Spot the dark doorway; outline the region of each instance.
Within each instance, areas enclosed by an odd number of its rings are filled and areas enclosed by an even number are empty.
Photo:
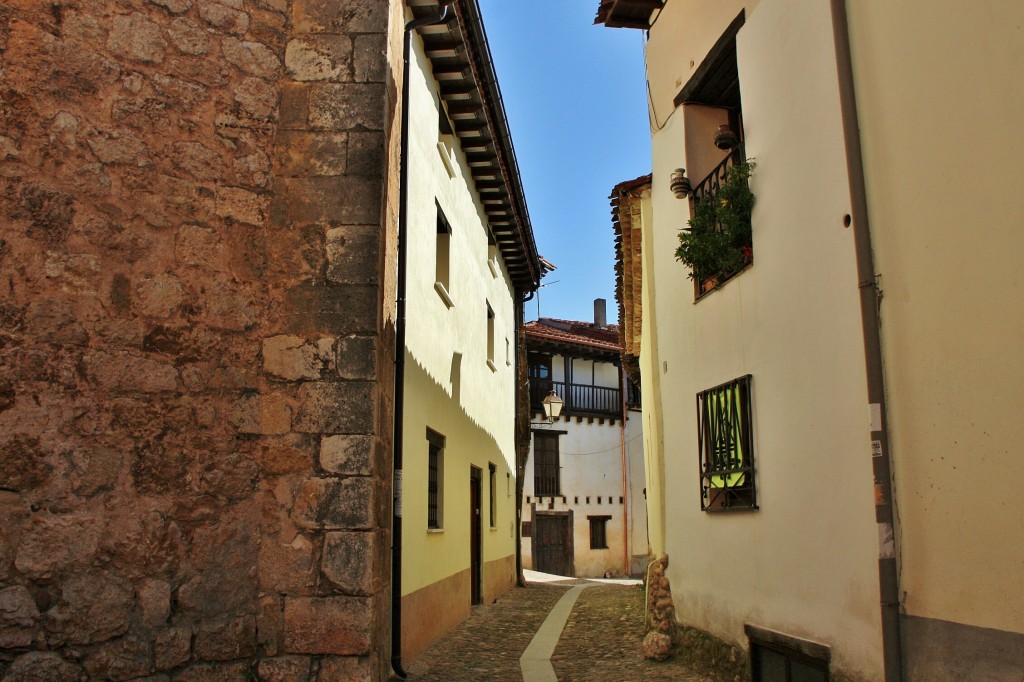
[[[481,499],[481,468],[471,467],[470,487],[471,491],[470,499],[471,537],[470,543],[471,559],[471,602],[474,606],[482,603],[481,577],[482,571],[481,534],[482,530]]]
[[[536,571],[565,576],[574,576],[572,521],[571,512],[534,512],[532,534],[534,566]]]

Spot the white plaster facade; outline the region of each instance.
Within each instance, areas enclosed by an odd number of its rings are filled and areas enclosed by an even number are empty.
[[[525,469],[522,520],[530,530],[522,539],[522,556],[524,568],[545,570],[534,554],[537,513],[567,515],[573,540],[566,552],[571,561],[567,573],[580,577],[594,577],[636,575],[644,573],[649,554],[643,472],[643,434],[639,410],[625,408],[621,394],[624,378],[619,365],[606,353],[587,357],[595,349],[568,340],[566,348],[572,348],[571,371],[567,372],[569,353],[549,352],[552,381],[580,387],[594,386],[614,391],[614,397],[606,402],[604,391],[598,399],[602,414],[579,410],[569,400],[561,417],[552,424],[539,409],[534,409],[531,425],[534,435]],[[535,472],[537,435],[557,438],[560,470],[558,494],[538,494]],[[527,324],[527,349],[545,355],[533,332],[546,322],[542,321]],[[593,548],[591,519],[603,519],[605,546]],[[576,389],[577,403],[590,400],[590,393]],[[617,333],[613,327],[607,330],[614,339]],[[574,329],[590,324],[571,323]],[[567,389],[559,388],[559,395],[564,396]]]
[[[744,626],[750,624],[829,646],[832,674],[858,680],[884,679],[870,431],[879,420],[869,411],[852,228],[846,227],[851,204],[830,3],[792,0],[728,1],[668,0],[650,31],[646,48],[653,150],[652,188],[643,198],[642,385],[652,551],[671,557],[668,571],[680,620],[748,650]],[[1024,7],[996,2],[973,4],[847,2],[875,267],[880,274],[882,338],[897,522],[904,679],[1018,679],[1024,666],[1024,620],[1013,596],[1024,593],[1024,509],[1014,493],[1022,474],[1013,425],[1022,403],[1017,387],[1024,376],[1024,339],[1020,331],[1021,218],[1019,122],[1024,100],[1018,72],[1024,61]],[[705,151],[692,149],[719,122],[674,99],[697,71],[708,52],[742,10],[746,18],[735,39],[747,158],[754,158],[753,265],[699,301],[674,256],[677,232],[689,219],[689,204],[668,189],[671,171],[684,166],[695,185],[705,170]],[[745,373],[751,375],[758,510],[726,514],[701,512],[694,395]]]

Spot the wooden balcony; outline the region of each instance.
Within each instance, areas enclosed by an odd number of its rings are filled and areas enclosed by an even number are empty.
[[[621,389],[589,385],[576,384],[533,378],[530,383],[531,410],[543,413],[543,400],[553,390],[564,402],[562,414],[576,416],[592,416],[612,418],[621,418],[622,414]]]

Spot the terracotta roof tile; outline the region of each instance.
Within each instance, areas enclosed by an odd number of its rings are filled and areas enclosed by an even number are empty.
[[[620,352],[619,329],[618,325],[609,325],[605,327],[597,327],[593,323],[558,319],[554,318],[541,318],[536,321],[525,323],[524,328],[527,337],[531,337],[595,348],[615,352]]]

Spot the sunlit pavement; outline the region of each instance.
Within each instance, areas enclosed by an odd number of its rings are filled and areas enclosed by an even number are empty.
[[[644,659],[641,652],[644,611],[644,592],[639,580],[605,579],[577,579],[523,571],[529,585],[525,588],[515,588],[492,604],[477,607],[469,618],[416,660],[407,665],[408,679],[417,682],[477,682],[487,680],[514,682],[655,681],[722,682],[712,671],[695,670],[680,661],[654,662]],[[556,604],[571,591],[575,592],[575,600],[560,612],[551,613]]]

